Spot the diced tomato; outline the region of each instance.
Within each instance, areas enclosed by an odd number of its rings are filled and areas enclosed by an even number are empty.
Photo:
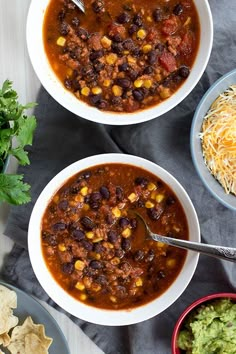
[[[179,51],[180,49],[181,54],[185,55],[189,55],[192,51],[193,45],[193,38],[191,34],[189,33],[185,33],[187,34],[184,34],[183,38],[179,46]]]
[[[113,37],[117,35],[118,35],[122,38],[126,37],[125,36],[126,30],[124,26],[119,24],[114,23],[110,23],[112,24],[108,26],[108,30],[109,36]]]
[[[163,68],[168,71],[171,72],[175,71],[177,68],[176,60],[174,56],[170,52],[164,51],[159,58],[159,61]]]
[[[163,21],[162,32],[166,35],[170,35],[174,34],[177,30],[179,26],[178,20],[176,15],[175,17],[174,15]]]

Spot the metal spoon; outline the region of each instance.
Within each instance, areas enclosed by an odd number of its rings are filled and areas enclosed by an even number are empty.
[[[147,232],[146,239],[151,239],[155,241],[159,242],[173,246],[205,254],[206,255],[222,259],[233,262],[236,262],[236,248],[232,248],[206,244],[178,239],[157,234],[153,233],[150,229],[145,221],[141,215],[136,212],[133,213],[137,215],[144,225]]]
[[[85,13],[85,7],[83,1],[84,0],[72,0],[73,3],[78,6],[79,9],[84,13]]]

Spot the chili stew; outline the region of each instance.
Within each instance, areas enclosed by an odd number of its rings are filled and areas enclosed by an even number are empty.
[[[172,95],[188,77],[198,50],[200,31],[198,15],[193,0],[162,0],[148,1],[138,0],[134,1],[126,0],[115,1],[109,0],[84,0],[86,11],[85,15],[69,0],[51,0],[46,11],[43,30],[45,50],[52,68],[66,89],[70,90],[79,99],[102,110],[120,112],[134,112],[158,104]]]
[[[41,233],[41,240],[43,255],[48,268],[55,279],[63,289],[76,299],[94,307],[112,309],[128,309],[142,305],[160,296],[174,281],[178,275],[185,261],[186,251],[146,239],[143,225],[134,212],[141,214],[152,230],[157,233],[178,238],[188,239],[188,228],[187,221],[183,208],[173,191],[161,180],[151,173],[136,166],[116,163],[107,163],[81,172],[70,178],[51,199],[46,209],[42,220]]]

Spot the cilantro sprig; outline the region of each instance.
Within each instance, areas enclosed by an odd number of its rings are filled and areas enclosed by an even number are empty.
[[[12,87],[12,81],[6,80],[3,84],[0,90],[0,202],[4,201],[11,204],[18,205],[29,202],[31,199],[29,192],[30,188],[29,184],[23,182],[23,175],[4,174],[2,171],[5,161],[8,156],[14,156],[20,165],[29,165],[30,163],[28,153],[24,148],[28,145],[32,145],[33,137],[36,126],[36,119],[34,115],[26,116],[25,111],[34,107],[37,103],[30,103],[22,106],[18,101],[18,94]]]

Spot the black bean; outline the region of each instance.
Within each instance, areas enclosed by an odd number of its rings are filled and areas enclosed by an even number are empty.
[[[127,238],[123,238],[121,244],[122,249],[127,252],[128,251],[131,249],[131,243],[129,239]]]
[[[111,101],[112,105],[117,106],[121,106],[122,104],[122,98],[120,97],[112,97]]]
[[[113,224],[114,220],[112,214],[108,213],[110,214],[107,214],[106,219],[106,223],[109,225]]]
[[[152,262],[155,257],[155,252],[153,250],[149,250],[145,258],[145,262]]]
[[[50,205],[49,208],[50,213],[54,214],[55,213],[57,209],[56,205]]]
[[[147,208],[147,213],[150,218],[150,219],[154,220],[158,220],[160,217],[163,211],[162,209],[150,208],[148,210]]]
[[[98,210],[100,206],[100,203],[98,202],[91,202],[91,200],[89,204],[91,208],[91,209],[96,210]]]
[[[102,110],[102,109],[106,109],[108,105],[108,102],[105,100],[101,100],[97,103],[97,107]]]
[[[96,13],[102,12],[104,9],[104,2],[101,0],[95,0],[92,4],[93,11]]]
[[[93,192],[92,194],[91,192],[90,199],[90,203],[91,201],[94,202],[100,202],[102,198],[102,196],[100,192]]]
[[[129,39],[124,40],[122,44],[124,49],[127,50],[131,51],[132,50],[134,49],[135,45],[132,39],[131,38],[127,38]]]
[[[104,251],[104,247],[103,246],[100,242],[96,243],[95,243],[93,247],[93,251],[100,254],[101,253]]]
[[[98,275],[95,279],[95,283],[96,281],[97,283],[102,285],[106,285],[108,282],[106,278],[106,276],[101,274],[102,275]]]
[[[136,26],[141,27],[143,23],[142,18],[143,17],[139,14],[135,14],[133,18],[133,22]]]
[[[156,8],[153,12],[152,15],[155,22],[160,22],[162,19],[162,12],[160,8]]]
[[[139,28],[137,25],[133,24],[132,23],[128,29],[128,33],[131,35],[138,31],[138,27]]]
[[[155,48],[158,52],[159,54],[162,53],[165,48],[164,44],[160,43],[157,43],[159,44],[156,44]]]
[[[100,193],[103,199],[109,200],[110,196],[110,193],[107,187],[105,186],[101,186],[100,189]]]
[[[67,89],[71,89],[72,87],[72,80],[71,80],[67,78],[64,80],[64,84]]]
[[[62,222],[57,222],[59,223],[55,223],[52,227],[53,230],[56,231],[64,231],[67,227],[67,225],[66,224]]]
[[[77,91],[81,89],[81,87],[80,82],[76,79],[75,78],[72,82],[73,88],[76,92]]]
[[[62,9],[58,14],[58,19],[61,23],[63,21],[66,15],[65,9]]]
[[[47,243],[51,246],[56,246],[58,243],[56,236],[54,234],[50,234],[50,233],[44,231],[42,234],[42,237],[44,241],[45,239]]]
[[[124,24],[129,22],[130,20],[130,15],[126,12],[124,12],[120,14],[117,18],[117,22],[121,24]]]
[[[91,104],[96,106],[97,105],[98,105],[101,99],[101,95],[100,94],[96,95],[97,94],[93,94],[89,96],[89,100]]]
[[[116,188],[116,197],[117,201],[122,201],[124,197],[124,193],[122,188],[118,186]]]
[[[84,239],[85,239],[85,234],[82,230],[78,229],[74,230],[72,234],[73,238],[74,238],[78,241],[80,241]]]
[[[143,101],[144,97],[144,95],[142,91],[143,90],[138,89],[134,89],[132,92],[134,99],[139,102]]]
[[[62,22],[60,26],[60,30],[59,30],[61,35],[66,36],[69,32],[69,26],[66,22]]]
[[[189,67],[188,67],[184,65],[179,68],[179,73],[182,78],[187,78],[189,76],[190,72],[190,71]]]
[[[103,50],[95,50],[97,51],[92,51],[89,56],[89,59],[92,61],[94,61],[102,57],[104,53]]]
[[[111,48],[114,53],[118,54],[122,54],[123,52],[123,47],[121,43],[112,43]]]
[[[139,208],[143,208],[145,205],[144,201],[141,199],[139,199],[136,204],[137,204],[138,209]]]
[[[115,256],[119,258],[123,258],[125,253],[122,249],[118,249],[116,250],[115,251]]]
[[[148,179],[144,177],[137,177],[135,180],[135,184],[138,185],[143,186],[141,187],[146,187],[148,184]]]
[[[90,65],[86,65],[88,66],[83,67],[81,71],[81,74],[83,78],[89,82],[93,81],[96,77],[96,73],[94,72],[94,68]]]
[[[131,80],[128,78],[117,78],[115,81],[116,84],[125,89],[126,89],[130,88],[131,84]]]
[[[78,17],[74,17],[71,22],[72,22],[72,25],[76,27],[78,27],[80,25],[80,21]]]
[[[96,260],[92,260],[91,262],[90,260],[89,266],[93,269],[102,269],[103,267],[103,265],[101,261]]]
[[[98,73],[105,68],[105,64],[97,60],[98,61],[94,61],[93,64],[94,70]]]
[[[178,16],[182,14],[184,9],[183,8],[183,7],[180,3],[178,4],[174,7],[173,12],[176,16]]]
[[[151,65],[155,64],[157,60],[157,51],[155,50],[151,50],[147,55],[147,62]]]
[[[112,36],[113,41],[117,43],[121,43],[122,42],[122,38],[120,34],[118,33]]]
[[[139,75],[139,73],[135,70],[131,68],[130,68],[128,72],[128,74],[131,80],[135,80]]]
[[[81,218],[80,221],[83,227],[87,230],[93,230],[96,226],[96,225],[89,217],[85,216]]]
[[[135,46],[132,50],[132,55],[137,58],[141,56],[142,54],[142,50],[140,48],[136,47]]]
[[[93,278],[95,275],[96,277],[96,272],[97,274],[96,270],[88,266],[86,266],[83,270],[83,275],[86,276]]]
[[[87,30],[81,27],[77,30],[77,33],[76,33],[78,37],[85,41],[89,38],[89,34]]]
[[[174,197],[170,196],[169,195],[166,199],[166,205],[169,206],[175,203],[176,202]]]
[[[73,263],[69,262],[67,263],[63,263],[62,266],[62,272],[66,274],[72,274],[72,273],[74,269],[74,267]]]
[[[124,71],[124,72],[128,70],[129,66],[128,63],[122,63],[124,64],[120,64],[118,67],[119,71]]]
[[[108,235],[108,241],[112,243],[116,243],[118,239],[118,235],[116,231],[112,230],[109,231],[107,237]]]
[[[130,220],[128,218],[122,217],[119,219],[119,223],[120,227],[124,228],[128,226],[130,224]]]
[[[137,250],[134,255],[133,257],[134,261],[139,262],[140,260],[141,262],[144,257],[144,251],[140,250]]]
[[[126,287],[120,285],[116,285],[118,286],[115,286],[114,290],[117,297],[121,299],[122,299],[128,296],[128,294],[126,288]]]
[[[130,221],[131,228],[135,229],[137,226],[137,219],[136,218],[132,218]]]
[[[82,240],[80,243],[81,246],[88,251],[92,251],[93,249],[93,244],[90,242],[86,240]]]
[[[165,278],[166,275],[165,275],[164,271],[161,270],[157,272],[157,280],[159,280]]]
[[[154,70],[152,66],[148,66],[144,68],[143,73],[144,74],[148,74],[146,75],[152,74]]]

